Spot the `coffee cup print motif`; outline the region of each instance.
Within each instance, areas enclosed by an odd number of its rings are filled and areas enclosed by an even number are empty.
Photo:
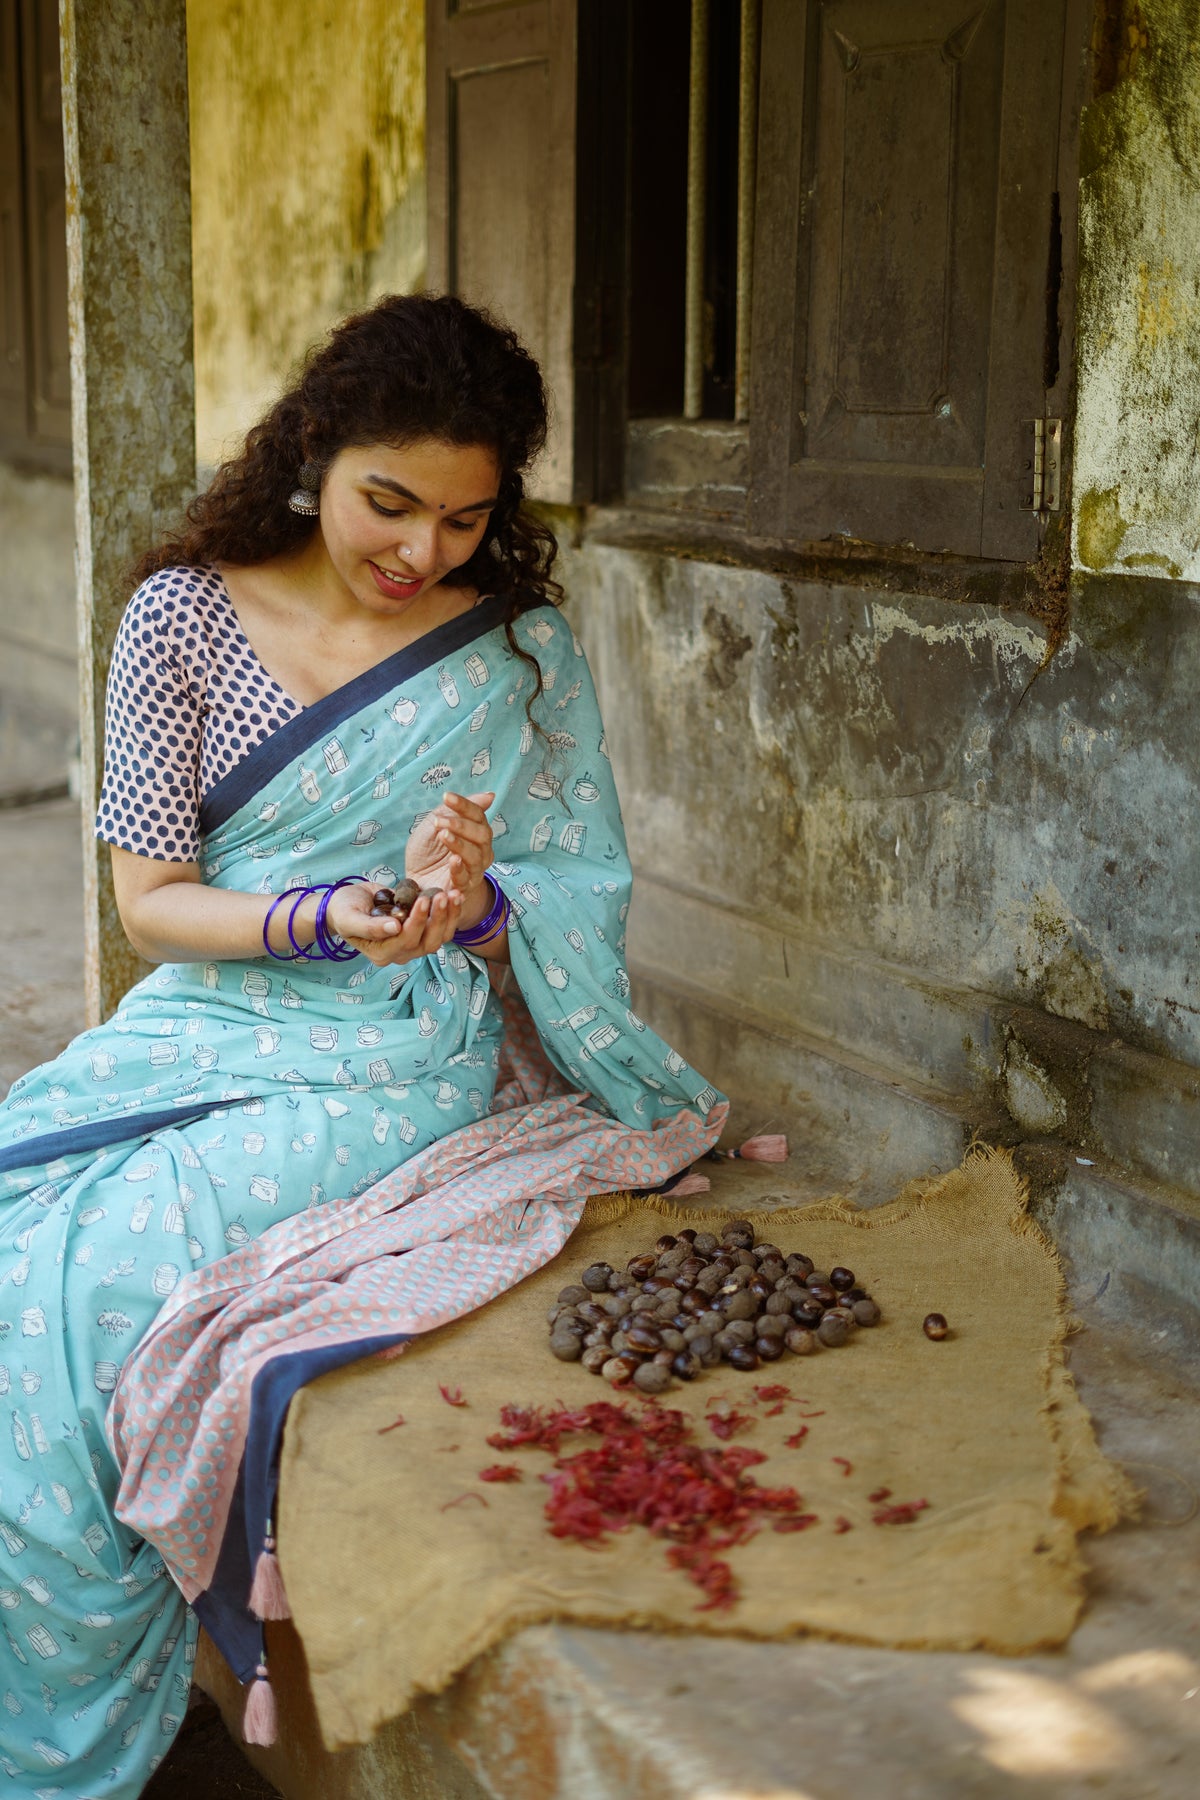
[[[471,764],[471,775],[476,778],[487,773],[491,766],[491,751],[489,746],[485,746],[474,755]]]
[[[541,853],[549,843],[553,833],[553,825],[549,816],[545,816],[533,827],[530,837],[530,850],[534,853]]]
[[[460,705],[461,699],[457,683],[449,670],[443,667],[438,670],[437,685],[448,708],[456,708]]]
[[[364,846],[373,843],[383,829],[382,822],[374,819],[362,820],[356,830],[352,843],[356,846]]]
[[[310,804],[316,804],[321,798],[321,789],[315,773],[301,762],[298,768],[298,788],[304,799]]]
[[[574,798],[584,804],[593,804],[601,799],[601,791],[597,784],[591,779],[590,775],[585,773],[576,780],[571,790]]]
[[[470,732],[477,733],[482,729],[490,709],[490,702],[484,701],[474,709],[470,717],[469,726]]]

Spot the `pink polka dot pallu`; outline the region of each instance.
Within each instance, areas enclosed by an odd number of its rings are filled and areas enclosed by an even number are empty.
[[[353,873],[387,884],[403,871],[405,840],[444,790],[494,789],[495,875],[511,905],[508,992],[503,1008],[482,959],[454,946],[402,969],[259,958],[161,966],[130,992],[112,1019],[15,1084],[0,1110],[0,1557],[0,1794],[133,1800],[165,1753],[185,1711],[200,1611],[243,1676],[253,1674],[259,1637],[245,1600],[252,1575],[259,1615],[272,1606],[265,1512],[288,1382],[467,1314],[550,1259],[572,1232],[588,1193],[663,1185],[717,1140],[725,1101],[633,1011],[623,952],[631,879],[604,735],[581,646],[552,608],[522,614],[513,629],[542,669],[542,687],[508,645],[498,602],[486,602],[312,707],[299,709],[256,662],[215,574],[168,570],[134,598],[115,664],[100,835],[165,860],[197,860],[204,883],[267,895]],[[261,1680],[250,1689],[257,1735],[269,1737]]]

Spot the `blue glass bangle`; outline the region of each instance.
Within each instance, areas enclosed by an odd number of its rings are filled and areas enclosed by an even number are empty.
[[[312,894],[319,890],[315,887],[308,887],[300,891],[289,913],[287,923],[287,935],[296,955],[290,960],[312,960],[317,953],[316,945],[302,946],[297,943],[294,932],[296,914],[300,905]]]
[[[486,916],[474,926],[463,929],[454,934],[453,943],[466,948],[478,948],[494,939],[507,927],[510,911],[509,902],[496,881],[486,873],[483,878],[492,889],[494,898],[492,907]]]
[[[363,877],[347,877],[329,885],[318,904],[315,925],[315,947],[319,955],[328,960],[339,962],[351,960],[358,956],[358,952],[328,930],[326,920],[328,905],[333,894],[341,888],[359,884]]]
[[[307,895],[315,890],[311,888],[294,887],[286,889],[273,899],[265,917],[263,929],[263,942],[266,953],[274,960],[291,961],[308,954],[295,945],[291,923],[296,908]],[[293,894],[301,896],[295,902],[288,923],[288,936],[296,955],[274,951],[269,940],[269,929],[275,912],[282,902]]]

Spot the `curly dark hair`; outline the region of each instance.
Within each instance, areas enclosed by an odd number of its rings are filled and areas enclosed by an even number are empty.
[[[206,490],[190,502],[183,525],[142,557],[130,574],[136,585],[167,566],[254,565],[299,547],[316,527],[312,519],[293,513],[287,504],[305,461],[324,471],[343,448],[378,444],[401,448],[423,439],[490,449],[500,464],[499,498],[472,558],[443,578],[450,585],[470,585],[507,602],[508,637],[513,650],[537,669],[536,661],[515,643],[511,621],[534,606],[561,603],[563,589],[550,577],[558,547],[553,533],[524,507],[524,476],[547,439],[547,399],[539,368],[514,332],[481,310],[449,295],[393,295],[346,319],[307,354],[290,388],[249,432],[240,454],[220,466]]]

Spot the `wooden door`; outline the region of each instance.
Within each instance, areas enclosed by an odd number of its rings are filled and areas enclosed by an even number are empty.
[[[1023,560],[1037,554],[1041,522],[1026,506],[1027,420],[1045,416],[1048,271],[1055,259],[1065,0],[770,0],[764,14],[760,213],[765,234],[756,287],[756,404],[752,413],[757,527],[804,541],[834,537]]]
[[[573,291],[576,244],[576,0],[429,0],[426,15],[430,286],[485,305],[515,329],[540,364],[552,396],[554,418],[550,443],[532,484],[537,496],[554,502],[575,500]]]

